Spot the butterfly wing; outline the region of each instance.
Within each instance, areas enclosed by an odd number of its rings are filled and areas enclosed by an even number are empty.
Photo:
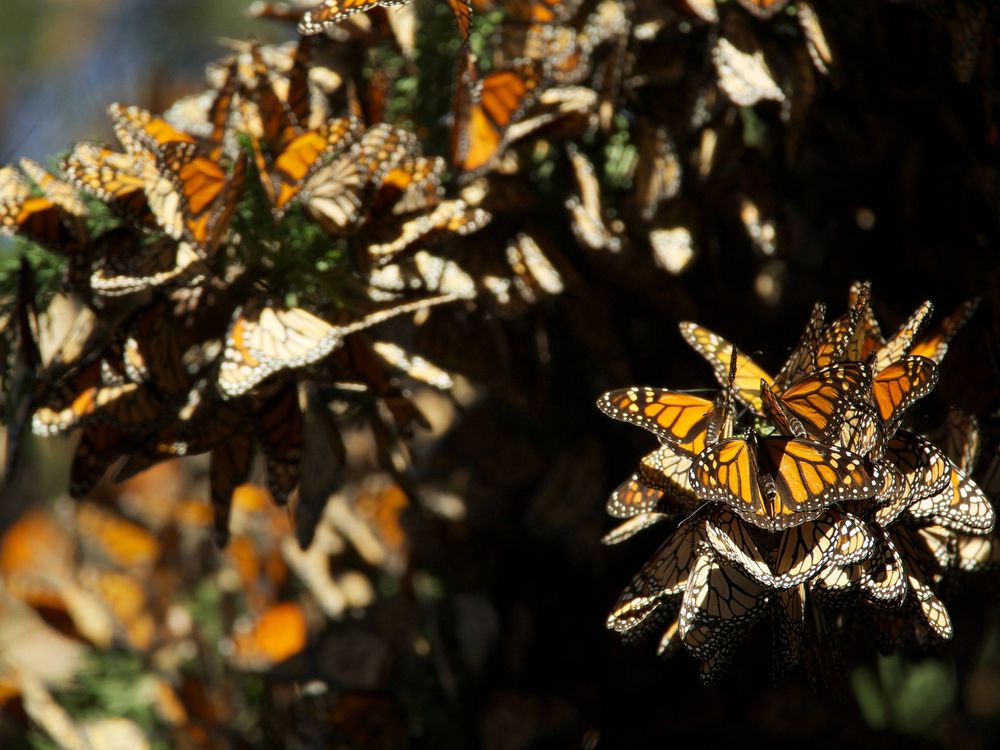
[[[730,366],[734,348],[731,343],[708,329],[690,322],[682,322],[679,327],[682,335],[689,344],[710,363],[720,384],[726,386],[729,380]],[[763,405],[760,394],[760,383],[762,379],[770,385],[774,383],[774,379],[744,353],[738,353],[736,374],[733,386],[733,394],[739,401],[752,409],[757,415],[764,416]]]
[[[708,425],[712,418],[713,402],[693,395],[648,387],[633,387],[604,393],[597,402],[598,408],[612,418],[640,426],[656,435],[660,438],[689,452],[698,453],[705,447]]]
[[[950,342],[957,332],[962,328],[978,307],[979,301],[977,297],[964,303],[950,315],[943,320],[934,330],[916,342],[909,351],[909,355],[922,356],[940,364],[947,352]]]
[[[876,374],[872,383],[872,398],[882,420],[892,432],[906,409],[932,390],[938,379],[938,368],[934,362],[924,357],[908,356],[898,360]]]

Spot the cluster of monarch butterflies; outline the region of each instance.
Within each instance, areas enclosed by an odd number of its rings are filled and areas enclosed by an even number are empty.
[[[257,453],[263,453],[268,487],[278,504],[295,497],[296,533],[305,545],[335,478],[301,485],[301,465],[333,450],[337,427],[329,417],[331,402],[344,403],[370,419],[386,467],[404,452],[396,438],[426,421],[401,387],[397,376],[447,392],[454,384],[451,374],[390,338],[376,340],[367,330],[398,318],[428,320],[432,308],[451,302],[511,315],[564,290],[563,278],[532,230],[504,225],[489,233],[490,251],[463,246],[462,238],[486,229],[492,214],[468,199],[445,196],[446,160],[425,154],[413,133],[386,123],[374,81],[364,97],[345,84],[331,86],[319,54],[338,43],[325,37],[305,36],[284,46],[238,45],[234,54],[208,67],[211,89],[178,102],[162,115],[116,102],[108,110],[120,148],[89,141],[74,145],[54,172],[26,159],[0,170],[0,230],[38,244],[66,259],[66,287],[86,308],[58,352],[28,378],[25,422],[40,437],[81,432],[70,474],[71,495],[85,497],[113,465],[124,479],[172,457],[210,453],[216,540],[225,545],[232,492],[253,475]],[[18,302],[18,350],[36,361],[37,313],[27,291]],[[492,105],[477,96],[459,130],[478,132],[476,123]],[[392,331],[406,339],[409,329],[395,320]],[[459,172],[474,174],[478,166],[459,163]],[[23,268],[24,287],[31,287],[31,268]]]
[[[80,653],[133,655],[143,661],[134,699],[154,712],[172,746],[213,747],[223,742],[242,697],[241,679],[306,659],[311,650],[339,653],[337,701],[349,701],[356,691],[383,687],[368,675],[362,643],[347,640],[328,622],[370,606],[375,594],[370,574],[399,577],[407,565],[407,538],[401,522],[408,503],[402,489],[384,474],[371,474],[347,485],[327,502],[314,544],[303,552],[291,537],[288,515],[271,503],[264,487],[246,484],[234,496],[234,535],[223,554],[205,554],[213,514],[209,504],[189,496],[190,483],[177,461],[161,464],[149,475],[124,482],[113,495],[77,504],[60,503],[52,510],[32,509],[0,536],[0,574],[4,583],[4,620],[23,635],[0,641],[0,705],[6,710],[19,700],[37,728],[61,747],[148,747],[150,739],[133,721],[128,729],[139,738],[115,743],[90,738],[91,726],[72,720],[50,692],[53,679],[35,659],[19,659],[14,652],[28,641],[66,650],[67,669],[79,661]],[[207,590],[216,592],[211,617],[196,608],[197,595]],[[267,688],[280,703],[288,681],[278,675]],[[377,664],[389,657],[377,636],[371,635]],[[345,727],[327,719],[323,731],[330,741]],[[211,684],[198,682],[197,674],[214,674]],[[82,734],[92,742],[73,740]],[[332,568],[331,557],[343,558]]]
[[[977,307],[969,301],[927,331],[932,305],[927,301],[888,339],[882,334],[869,302],[869,284],[854,284],[847,313],[825,324],[825,305],[817,303],[806,328],[782,369],[774,377],[718,334],[692,323],[680,323],[682,337],[711,364],[723,389],[715,399],[652,387],[632,387],[604,393],[597,406],[609,416],[644,428],[658,437],[661,447],[643,458],[637,471],[611,494],[606,511],[623,522],[605,537],[605,544],[618,543],[664,520],[680,522],[627,587],[608,618],[608,627],[631,638],[665,626],[657,651],[667,655],[683,646],[701,662],[701,677],[711,682],[728,663],[748,626],[769,615],[780,647],[774,662],[781,672],[828,648],[829,629],[845,626],[838,610],[871,624],[883,648],[927,644],[952,638],[952,621],[938,593],[942,580],[952,572],[985,570],[1000,564],[1000,542],[993,533],[995,513],[988,497],[972,478],[981,442],[975,417],[954,411],[938,435],[919,435],[905,428],[907,411],[933,388],[949,342]]]

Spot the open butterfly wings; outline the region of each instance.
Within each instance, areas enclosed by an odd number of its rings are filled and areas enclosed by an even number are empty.
[[[519,119],[535,101],[542,84],[542,72],[539,64],[529,60],[516,61],[502,68],[492,71],[476,83],[475,66],[471,55],[466,55],[464,65],[460,67],[459,79],[456,91],[455,114],[452,141],[452,162],[467,178],[487,170],[497,159],[508,142],[508,128]]]
[[[732,438],[711,446],[698,456],[691,470],[690,481],[705,499],[725,503],[749,523],[774,531],[794,526],[816,518],[819,511],[835,503],[870,498],[881,488],[882,472],[876,467],[868,468],[863,457],[823,444],[797,438],[773,438],[762,438],[755,444],[743,438]]]

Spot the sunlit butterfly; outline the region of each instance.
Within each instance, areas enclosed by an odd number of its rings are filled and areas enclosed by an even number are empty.
[[[448,295],[404,304],[374,312],[342,325],[331,324],[302,309],[268,305],[258,301],[249,303],[236,312],[226,337],[226,346],[219,372],[218,387],[224,397],[231,398],[243,395],[271,376],[284,370],[301,368],[319,361],[336,349],[348,334],[367,328],[397,316],[449,301],[453,298]]]
[[[440,235],[450,235],[463,236],[477,231],[488,223],[491,215],[479,207],[470,207],[461,199],[443,201],[426,213],[419,214],[412,218],[403,217],[398,228],[389,224],[397,237],[389,241],[370,244],[366,250],[373,259],[383,260],[399,253],[416,243],[429,244],[432,237]]]
[[[467,56],[465,66],[461,68],[457,89],[452,140],[452,162],[461,172],[470,175],[482,172],[492,165],[508,143],[507,132],[511,125],[519,120],[526,110],[535,102],[542,80],[540,66],[532,61],[513,62],[509,65],[492,71],[477,82],[475,78],[475,67],[471,56]]]
[[[752,51],[744,51],[727,38],[720,36],[711,51],[711,58],[716,70],[719,87],[734,104],[743,107],[751,107],[762,101],[769,100],[781,102],[785,101],[786,95],[775,79],[759,45],[755,43]]]
[[[726,439],[709,447],[698,456],[691,469],[691,484],[708,500],[724,502],[749,523],[774,531],[794,526],[816,518],[820,510],[836,502],[871,498],[882,485],[882,472],[877,467],[867,468],[865,460],[861,456],[827,445],[797,438],[747,438]]]
[[[770,588],[787,589],[809,580],[836,558],[845,562],[858,562],[872,551],[872,542],[864,535],[861,519],[834,511],[825,513],[817,518],[781,532],[773,551],[758,548],[750,528],[728,510],[721,509],[714,512],[707,522],[708,539],[716,553],[738,567],[760,584]]]
[[[608,228],[604,218],[601,190],[593,164],[580,150],[573,146],[568,146],[567,150],[579,188],[579,196],[574,195],[566,200],[566,206],[571,218],[571,227],[580,242],[586,247],[596,250],[605,250],[617,253],[621,248],[621,239]]]
[[[797,381],[801,381],[804,374],[813,372],[824,308],[818,305],[814,309],[810,322],[798,344],[792,351],[778,375],[773,378],[749,357],[742,353],[737,353],[737,364],[732,394],[758,414],[764,417],[764,407],[761,395],[761,381],[772,387],[776,395],[794,402],[801,402],[805,418],[822,430],[826,427],[820,415],[828,410],[827,404],[819,405],[821,401],[831,402],[837,392],[847,395],[864,388],[867,367],[843,365],[843,369],[829,368],[799,388]],[[691,346],[711,364],[720,383],[727,381],[734,348],[730,342],[706,328],[683,321],[680,325],[681,333]],[[806,410],[815,407],[816,417],[812,420],[806,414]]]
[[[763,403],[769,417],[777,422],[785,434],[797,437],[810,437],[827,443],[840,432],[844,414],[853,402],[865,399],[871,386],[871,373],[868,367],[861,363],[843,363],[822,368],[804,377],[778,395],[774,393],[766,380],[762,379],[760,385]]]
[[[906,356],[896,361],[875,375],[872,382],[872,400],[882,420],[891,433],[898,424],[905,410],[932,390],[938,380],[938,368],[934,361],[918,356]]]
[[[317,34],[358,12],[365,12],[377,7],[388,7],[404,4],[410,0],[324,0],[326,1],[306,12],[299,23],[299,31],[306,35]],[[471,0],[445,0],[454,15],[456,25],[463,41],[468,44],[472,13]]]
[[[145,191],[146,181],[142,175],[142,165],[131,155],[117,152],[95,143],[83,142],[77,143],[61,165],[69,180],[79,189],[100,199],[115,213],[141,226],[156,226],[156,220],[150,211]]]
[[[292,602],[282,602],[271,607],[233,634],[233,663],[244,669],[264,670],[272,668],[276,663],[283,661],[299,653],[306,647],[308,639],[308,625],[304,610],[299,604]]]

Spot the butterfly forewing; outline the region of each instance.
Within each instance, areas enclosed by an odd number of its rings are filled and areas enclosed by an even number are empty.
[[[706,446],[706,430],[712,415],[713,403],[697,396],[649,387],[635,387],[607,392],[598,400],[598,407],[607,415],[615,419],[635,424],[648,430],[662,439],[692,453],[699,453]]]
[[[731,359],[733,354],[732,344],[712,331],[690,322],[683,322],[678,325],[685,340],[700,354],[707,360],[712,367],[720,384],[725,388],[729,381]],[[773,378],[743,353],[738,353],[736,374],[732,390],[734,396],[760,416],[764,415],[759,386],[761,379],[773,385]]]

